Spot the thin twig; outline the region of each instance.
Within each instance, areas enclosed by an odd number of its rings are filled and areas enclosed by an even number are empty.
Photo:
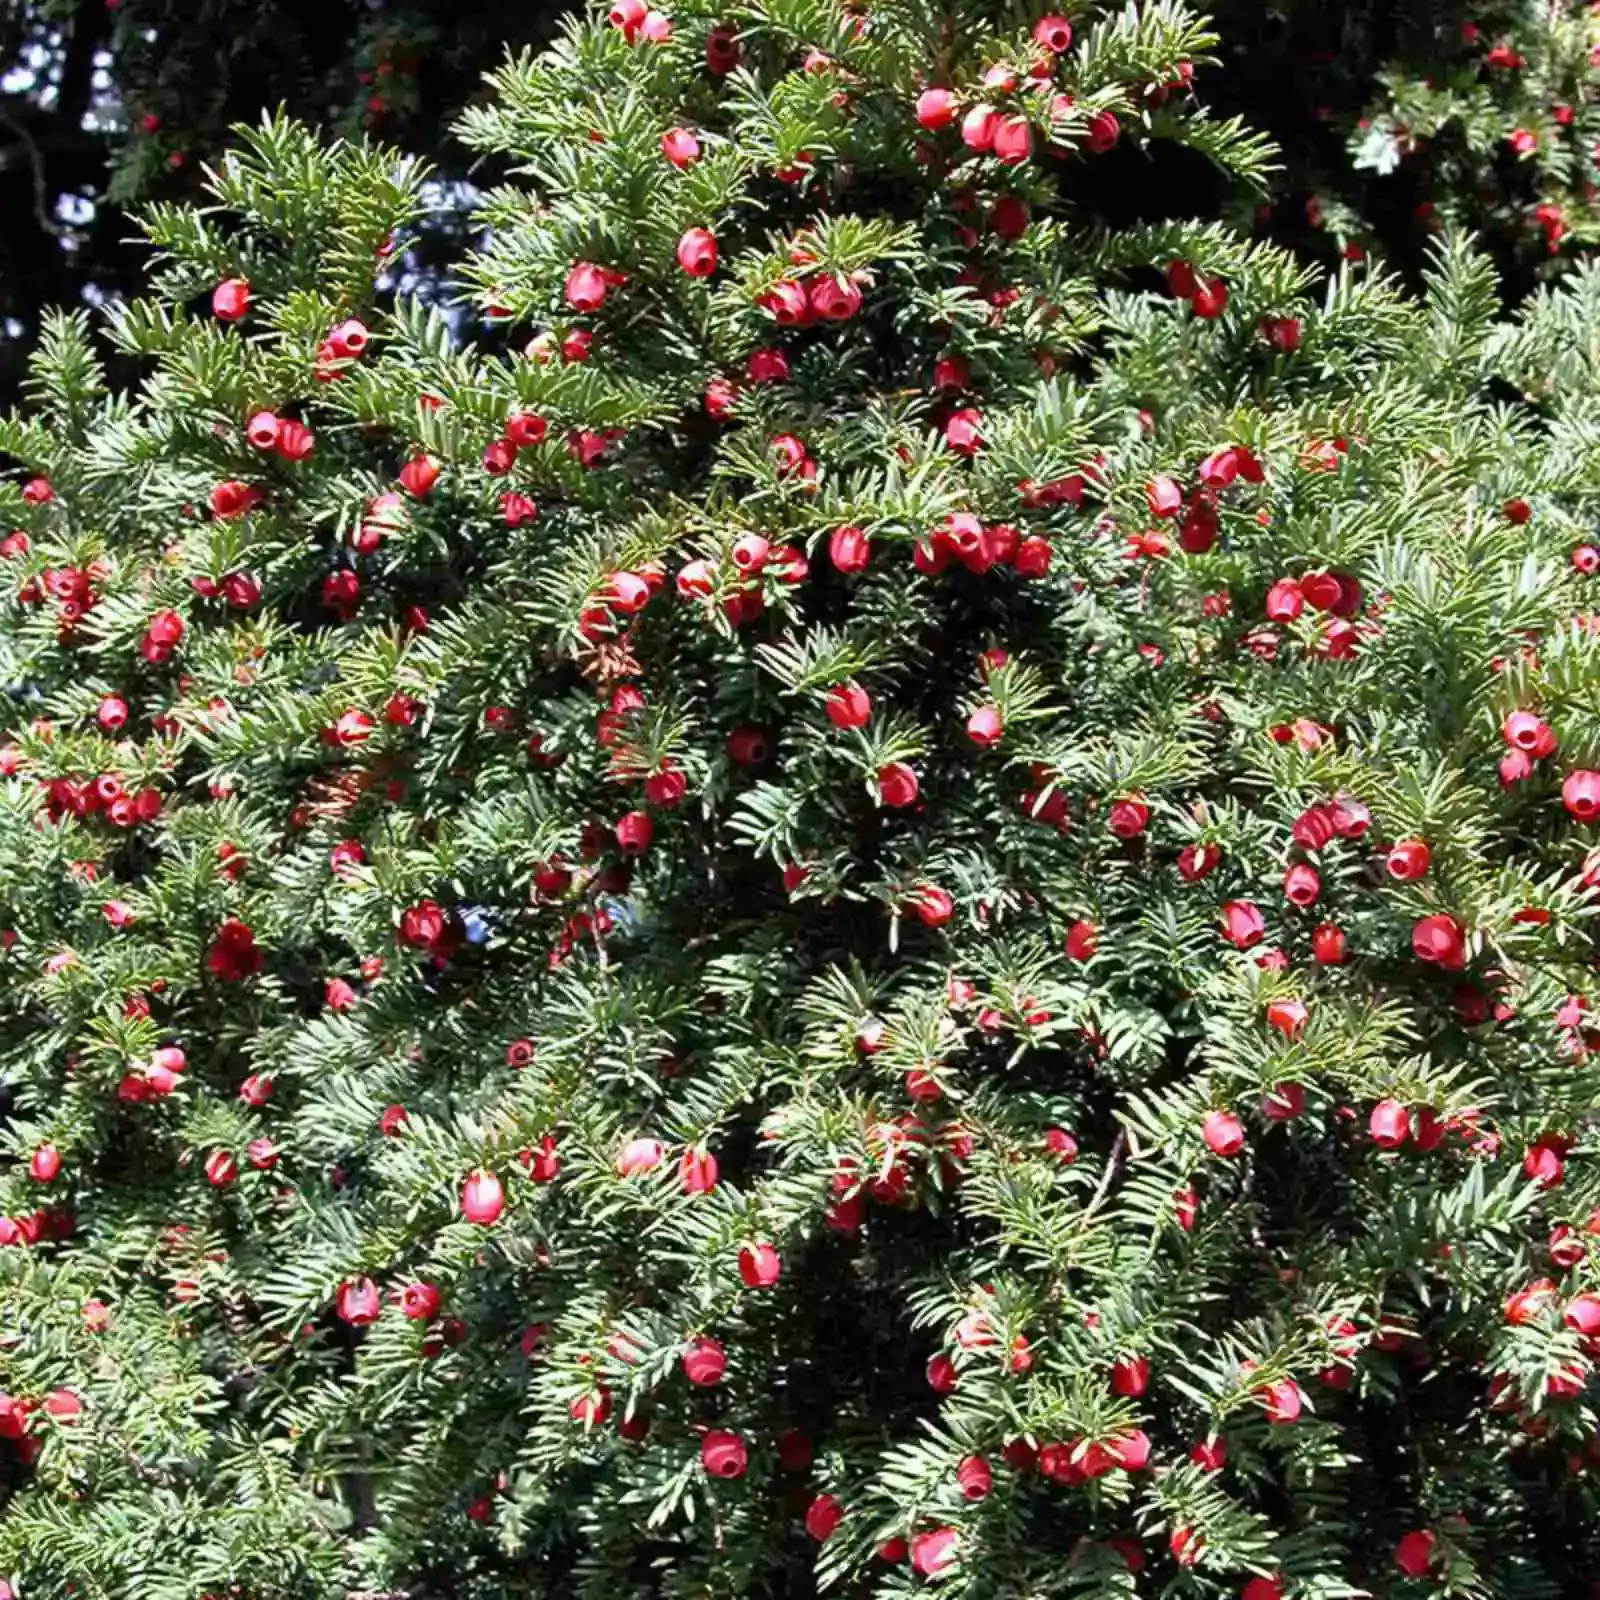
[[[0,124],[9,130],[23,148],[31,167],[35,217],[40,229],[58,239],[66,236],[71,230],[53,221],[48,212],[47,203],[48,190],[42,155],[30,131],[8,111],[0,108]]]
[[[1085,1220],[1093,1216],[1105,1199],[1116,1174],[1120,1167],[1126,1148],[1126,1132],[1120,1129],[1114,1142],[1099,1183],[1085,1211]]]

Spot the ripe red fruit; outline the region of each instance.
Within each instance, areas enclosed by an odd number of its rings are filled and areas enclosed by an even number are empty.
[[[605,276],[598,267],[586,262],[579,262],[570,269],[565,282],[565,294],[568,304],[579,313],[588,313],[598,310],[604,303],[608,287]]]
[[[1115,113],[1108,108],[1092,113],[1088,119],[1086,133],[1086,144],[1092,153],[1105,153],[1115,146],[1120,135],[1120,124]]]
[[[750,1288],[768,1288],[778,1283],[781,1273],[781,1263],[778,1251],[773,1244],[763,1243],[746,1243],[739,1252],[739,1270],[742,1281]]]
[[[1045,1147],[1057,1157],[1063,1165],[1070,1165],[1075,1161],[1079,1152],[1078,1142],[1070,1132],[1058,1127],[1052,1127],[1045,1132],[1044,1139]]]
[[[1371,824],[1371,816],[1368,807],[1348,796],[1338,796],[1333,803],[1333,819],[1335,831],[1339,837],[1349,840],[1358,840],[1364,836]]]
[[[1511,712],[1502,723],[1502,733],[1506,744],[1514,749],[1532,754],[1537,753],[1541,744],[1550,733],[1548,725],[1534,713],[1525,710]]]
[[[460,1203],[464,1219],[477,1225],[490,1226],[498,1220],[506,1207],[503,1187],[498,1177],[485,1169],[478,1169],[470,1174],[463,1187]]]
[[[916,102],[916,117],[920,126],[929,131],[937,131],[949,126],[954,122],[957,114],[956,96],[948,89],[935,87],[922,91]]]
[[[1191,302],[1196,317],[1206,320],[1213,320],[1220,317],[1226,309],[1228,302],[1228,289],[1220,278],[1213,276],[1205,279],[1195,290]]]
[[[966,727],[967,734],[970,740],[981,747],[989,747],[997,743],[1003,737],[1004,725],[1000,712],[995,706],[978,706],[969,716]]]
[[[704,1435],[701,1442],[701,1457],[706,1470],[714,1477],[732,1479],[743,1476],[748,1467],[748,1451],[743,1441],[736,1433],[713,1429]]]
[[[210,492],[209,503],[213,516],[220,520],[227,520],[244,515],[259,505],[263,498],[262,490],[235,480],[228,480],[216,485]]]
[[[718,1341],[708,1336],[700,1336],[690,1342],[682,1358],[683,1369],[690,1383],[698,1387],[713,1387],[720,1383],[726,1371],[727,1364],[725,1351]]]
[[[248,925],[236,919],[228,919],[218,931],[207,952],[207,967],[211,973],[224,982],[239,982],[259,971],[264,964],[264,956],[255,943],[253,932]]]
[[[407,908],[402,914],[399,930],[400,942],[415,948],[426,948],[438,944],[446,932],[446,918],[442,907],[429,898]]]
[[[706,1194],[716,1187],[719,1175],[719,1167],[715,1156],[705,1148],[692,1146],[685,1149],[680,1159],[679,1168],[680,1181],[685,1194]]]
[[[1418,921],[1414,926],[1412,936],[1413,949],[1418,958],[1448,969],[1464,968],[1466,955],[1465,937],[1463,931],[1453,918],[1445,914],[1434,914]]]
[[[248,280],[241,278],[232,278],[220,282],[214,289],[211,302],[213,315],[220,321],[235,322],[241,319],[248,313],[251,303],[251,290]]]
[[[1256,1577],[1246,1583],[1240,1595],[1240,1600],[1283,1600],[1283,1591],[1281,1586],[1275,1579]]]
[[[533,1181],[540,1183],[552,1182],[559,1175],[561,1167],[555,1136],[549,1132],[542,1136],[538,1149],[523,1150],[521,1157],[523,1164]]]
[[[618,1154],[617,1169],[620,1176],[627,1178],[659,1167],[664,1155],[664,1148],[659,1140],[641,1136],[626,1143]]]
[[[733,730],[725,743],[729,757],[738,765],[748,767],[759,766],[766,760],[769,752],[769,742],[766,733],[762,729],[746,727]]]
[[[1567,776],[1562,787],[1563,804],[1572,816],[1580,822],[1590,822],[1600,815],[1600,772],[1589,770],[1577,770]]]
[[[1291,1121],[1303,1114],[1306,1106],[1306,1091],[1299,1083],[1285,1082],[1276,1085],[1269,1093],[1263,1096],[1260,1106],[1261,1113],[1267,1119],[1273,1121]]]
[[[667,161],[676,168],[684,169],[700,158],[701,146],[694,134],[687,129],[679,127],[664,133],[661,140],[662,152]]]
[[[1071,48],[1073,32],[1070,22],[1066,18],[1055,15],[1048,15],[1037,20],[1032,31],[1032,37],[1039,44],[1054,54],[1063,54]]]
[[[1204,1114],[1201,1126],[1203,1140],[1211,1151],[1219,1157],[1229,1158],[1238,1154],[1244,1146],[1245,1138],[1243,1126],[1239,1118],[1230,1112],[1214,1109]]]
[[[1226,1440],[1219,1438],[1198,1442],[1192,1447],[1190,1453],[1190,1460],[1207,1472],[1221,1471],[1225,1465],[1227,1455]]]
[[[1252,948],[1264,938],[1265,930],[1264,920],[1259,910],[1252,903],[1243,901],[1227,901],[1222,908],[1224,937],[1242,951]]]
[[[612,1395],[603,1385],[573,1400],[568,1411],[574,1420],[590,1428],[602,1426],[609,1418],[612,1411]]]
[[[678,262],[682,270],[691,277],[708,277],[715,273],[718,263],[718,249],[715,237],[707,228],[695,227],[686,231],[679,239],[676,252]]]
[[[1581,1236],[1568,1225],[1559,1225],[1552,1230],[1549,1241],[1548,1252],[1553,1263],[1564,1270],[1578,1265],[1586,1258],[1587,1248]]]
[[[1433,1562],[1436,1537],[1432,1531],[1418,1530],[1405,1534],[1395,1548],[1394,1559],[1396,1566],[1406,1575],[1419,1578],[1426,1575]]]
[[[837,529],[831,534],[829,542],[829,558],[837,570],[848,575],[858,575],[866,569],[870,558],[870,541],[861,528],[853,526],[845,526]]]
[[[330,332],[326,341],[326,349],[336,359],[356,359],[362,355],[370,339],[369,331],[359,319],[351,318],[341,323]]]
[[[633,811],[623,815],[616,824],[615,833],[619,846],[625,855],[634,856],[642,855],[649,847],[653,839],[653,823],[647,812]]]
[[[683,798],[687,791],[687,779],[680,770],[667,766],[646,778],[644,788],[645,796],[650,803],[659,807],[671,807]]]
[[[835,686],[830,692],[824,706],[829,719],[835,726],[845,729],[860,728],[870,720],[872,707],[868,692],[852,680]]]
[[[1561,1148],[1553,1141],[1541,1140],[1531,1144],[1525,1153],[1523,1165],[1525,1175],[1541,1189],[1552,1189],[1560,1186],[1564,1177],[1564,1156]]]
[[[1177,861],[1179,873],[1186,881],[1195,882],[1207,877],[1220,861],[1221,857],[1220,847],[1212,843],[1192,843],[1180,851]]]
[[[1033,133],[1031,125],[1026,118],[1018,116],[1000,117],[993,127],[991,149],[996,159],[1005,165],[1018,165],[1027,161],[1033,150]]]
[[[913,1569],[924,1576],[933,1577],[947,1571],[959,1558],[959,1535],[954,1527],[942,1527],[914,1536],[910,1543]]]
[[[61,1170],[61,1158],[58,1150],[54,1145],[46,1143],[36,1147],[32,1153],[29,1165],[30,1176],[36,1181],[44,1183],[52,1182]]]
[[[1527,1326],[1541,1321],[1556,1305],[1556,1286],[1548,1278],[1540,1278],[1507,1296],[1503,1310],[1505,1321],[1513,1326]]]
[[[826,1541],[838,1527],[844,1516],[843,1507],[835,1497],[829,1494],[822,1494],[815,1497],[809,1504],[804,1521],[807,1533],[819,1543]]]
[[[946,443],[953,452],[970,457],[976,455],[984,443],[982,415],[976,408],[966,407],[956,411],[947,419],[944,431]]]
[[[1135,796],[1126,796],[1113,801],[1108,813],[1108,825],[1112,833],[1121,839],[1131,839],[1144,832],[1150,818],[1149,806],[1140,798]]]
[[[1332,923],[1322,923],[1314,930],[1312,936],[1312,950],[1314,958],[1321,965],[1339,965],[1344,961],[1346,952],[1346,939],[1341,927]]]
[[[1146,499],[1151,513],[1158,518],[1168,518],[1174,516],[1182,509],[1184,500],[1183,491],[1179,483],[1168,474],[1159,474],[1150,480],[1145,489]]]
[[[1287,1425],[1297,1421],[1303,1412],[1304,1394],[1292,1380],[1282,1380],[1266,1386],[1260,1392],[1269,1421],[1276,1425]]]
[[[752,351],[746,362],[746,377],[752,385],[789,382],[790,367],[787,355],[783,350],[775,348],[765,348]]]
[[[246,439],[253,448],[264,451],[273,449],[277,445],[280,433],[280,420],[273,414],[266,411],[260,411],[251,416],[246,425]]]
[[[1273,1001],[1266,1007],[1266,1020],[1268,1025],[1288,1038],[1293,1039],[1299,1037],[1308,1018],[1308,1009],[1302,1001],[1290,999]]]
[[[430,494],[441,473],[441,467],[434,458],[425,454],[421,454],[409,459],[398,475],[398,481],[403,489],[415,499],[424,499]]]
[[[419,1281],[407,1284],[401,1290],[398,1297],[401,1310],[408,1319],[416,1321],[427,1321],[432,1319],[437,1312],[440,1304],[440,1293],[434,1285]]]
[[[1394,1099],[1384,1099],[1375,1106],[1369,1117],[1369,1130],[1373,1139],[1381,1148],[1394,1149],[1404,1144],[1411,1134],[1410,1116],[1406,1108]]]
[[[518,447],[508,438],[501,438],[493,441],[484,449],[482,463],[485,472],[492,476],[502,476],[510,472],[514,466]]]
[[[1413,838],[1400,841],[1391,847],[1385,858],[1385,864],[1390,876],[1397,881],[1408,882],[1420,879],[1428,870],[1431,863],[1431,849],[1425,841]]]
[[[1044,578],[1049,572],[1053,555],[1053,548],[1049,540],[1041,536],[1031,535],[1020,541],[1013,559],[1013,567],[1020,578],[1035,580]]]
[[[1292,622],[1302,614],[1304,607],[1304,596],[1299,584],[1295,579],[1285,578],[1275,582],[1267,592],[1264,609],[1267,618],[1276,622]]]
[[[916,802],[919,792],[918,778],[912,768],[901,762],[890,762],[877,772],[878,789],[884,804],[895,809],[905,809]]]
[[[274,1080],[269,1076],[257,1073],[249,1075],[242,1083],[239,1092],[239,1098],[247,1104],[258,1108],[266,1104],[270,1098],[274,1087]]]
[[[1284,884],[1285,895],[1294,905],[1305,908],[1315,903],[1320,896],[1321,886],[1320,875],[1308,863],[1298,862],[1291,865],[1285,873]]]
[[[982,1457],[974,1455],[965,1458],[958,1464],[956,1472],[957,1483],[964,1498],[975,1501],[985,1498],[992,1489],[992,1473],[988,1464]]]
[[[381,1313],[381,1300],[375,1283],[367,1276],[341,1283],[336,1293],[335,1304],[336,1313],[340,1319],[353,1326],[365,1326],[377,1320]]]
[[[1192,299],[1200,284],[1194,268],[1187,262],[1180,260],[1173,260],[1165,267],[1165,275],[1169,292],[1176,298],[1187,300]]]
[[[858,313],[862,304],[862,293],[856,282],[846,275],[837,273],[821,273],[810,279],[808,300],[811,313],[825,320],[838,321],[848,320]]]
[[[938,1394],[945,1395],[953,1393],[957,1386],[958,1376],[953,1362],[948,1355],[940,1353],[933,1356],[926,1365],[926,1376],[929,1384]]]
[[[1120,1356],[1114,1364],[1111,1373],[1111,1387],[1115,1393],[1129,1397],[1136,1397],[1144,1394],[1148,1387],[1150,1368],[1149,1359],[1139,1356]]]
[[[928,927],[942,927],[952,919],[955,907],[952,896],[945,890],[936,886],[923,884],[917,887],[906,898],[907,907]]]
[[[1569,1302],[1563,1313],[1563,1321],[1566,1326],[1586,1338],[1593,1338],[1600,1334],[1600,1293],[1586,1292],[1575,1297]]]
[[[1173,1531],[1169,1539],[1169,1547],[1176,1562],[1182,1567],[1191,1567],[1197,1562],[1205,1547],[1205,1537],[1189,1526],[1181,1526]]]
[[[1093,923],[1080,919],[1072,924],[1067,935],[1065,948],[1069,958],[1076,961],[1084,961],[1089,959],[1096,953],[1098,945],[1098,928]]]

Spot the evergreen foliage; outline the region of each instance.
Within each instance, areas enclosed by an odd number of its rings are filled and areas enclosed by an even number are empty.
[[[1357,266],[1329,280],[1224,221],[1117,223],[1096,164],[1182,147],[1259,194],[1273,151],[1191,92],[1219,41],[1177,0],[1045,18],[1004,6],[689,0],[666,20],[624,0],[504,68],[461,136],[512,167],[461,282],[519,354],[459,347],[442,312],[375,291],[425,210],[419,162],[268,119],[216,165],[208,207],[153,207],[149,291],[105,324],[55,318],[0,445],[6,455],[1,753],[0,1573],[34,1596],[896,1596],[1569,1596],[1596,1566],[1592,1361],[1600,1331],[1591,916],[1600,884],[1600,641],[1593,613],[1600,275],[1585,268],[1504,318],[1491,260],[1454,231],[1433,247],[1423,296]],[[131,393],[106,381],[106,347],[143,371]]]

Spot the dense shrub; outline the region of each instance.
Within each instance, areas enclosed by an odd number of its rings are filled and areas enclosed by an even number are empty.
[[[133,395],[108,394],[86,324],[58,320],[38,356],[28,411],[3,425],[5,543],[4,1128],[0,1563],[21,1594],[729,1596],[960,1594],[1569,1595],[1593,1568],[1594,1066],[1587,1060],[1600,750],[1592,581],[1595,275],[1499,324],[1493,265],[1454,235],[1435,248],[1420,301],[1374,271],[1328,281],[1220,223],[1115,225],[1102,169],[1178,145],[1250,184],[1267,154],[1248,129],[1204,118],[1187,85],[1215,41],[1174,5],[1042,21],[994,9],[854,11],[813,3],[589,15],[548,54],[508,66],[463,137],[519,165],[463,280],[526,351],[505,361],[456,344],[444,316],[374,295],[420,204],[416,166],[270,122],[218,170],[213,211],[155,210],[152,289],[104,331],[148,375]]]

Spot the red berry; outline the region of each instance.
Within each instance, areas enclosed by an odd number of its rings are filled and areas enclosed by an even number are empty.
[[[743,1476],[748,1467],[748,1451],[743,1441],[736,1433],[720,1430],[711,1430],[704,1435],[701,1442],[701,1457],[706,1470],[714,1477],[731,1479]]]
[[[599,268],[589,263],[580,262],[569,271],[565,284],[565,293],[568,304],[577,312],[586,313],[598,310],[605,300],[607,293],[606,279]]]
[[[683,1369],[690,1383],[698,1387],[713,1387],[720,1383],[725,1373],[727,1364],[725,1351],[718,1341],[707,1336],[701,1336],[691,1341],[682,1358]]]
[[[829,541],[829,554],[831,562],[839,571],[848,575],[858,575],[866,569],[870,558],[870,540],[860,527],[846,526],[834,530]]]
[[[781,1264],[777,1248],[769,1243],[750,1243],[741,1247],[739,1255],[739,1270],[742,1281],[750,1288],[768,1288],[777,1283],[781,1273]]]
[[[838,1527],[844,1516],[843,1507],[835,1497],[829,1494],[822,1494],[815,1497],[808,1506],[804,1520],[807,1533],[818,1543],[825,1542]]]
[[[715,273],[718,263],[718,249],[716,239],[708,229],[697,227],[686,231],[679,239],[676,251],[678,263],[684,272],[693,277],[708,277]]]
[[[212,313],[219,321],[234,322],[241,319],[248,313],[251,303],[251,292],[249,282],[242,278],[233,278],[222,281],[214,288],[212,299]]]
[[[929,131],[937,131],[951,125],[956,118],[957,104],[954,94],[947,88],[929,88],[920,94],[916,103],[916,117],[920,126]]]
[[[1421,1578],[1426,1575],[1433,1563],[1437,1535],[1427,1529],[1407,1533],[1398,1543],[1394,1552],[1394,1560],[1397,1567],[1408,1576]]]
[[[490,1226],[498,1220],[505,1208],[504,1190],[499,1178],[487,1170],[478,1169],[469,1175],[461,1193],[461,1212],[466,1221],[482,1226]]]
[[[1249,902],[1239,901],[1227,901],[1222,908],[1224,936],[1239,949],[1246,950],[1261,942],[1265,935],[1265,924],[1259,909]]]
[[[1243,1149],[1245,1138],[1243,1126],[1238,1117],[1229,1112],[1214,1109],[1207,1112],[1202,1119],[1201,1129],[1204,1142],[1214,1154],[1225,1158],[1235,1156]]]
[[[1147,1358],[1136,1356],[1121,1356],[1113,1365],[1111,1376],[1111,1386],[1116,1394],[1132,1397],[1143,1395],[1148,1387],[1150,1368]]]
[[[697,138],[689,130],[679,127],[670,130],[661,137],[662,153],[670,164],[680,169],[685,168],[698,160],[701,154],[701,147]]]
[[[1369,1118],[1369,1130],[1373,1139],[1381,1148],[1394,1149],[1404,1144],[1411,1134],[1411,1126],[1409,1114],[1404,1106],[1394,1099],[1384,1099],[1375,1106]]]

